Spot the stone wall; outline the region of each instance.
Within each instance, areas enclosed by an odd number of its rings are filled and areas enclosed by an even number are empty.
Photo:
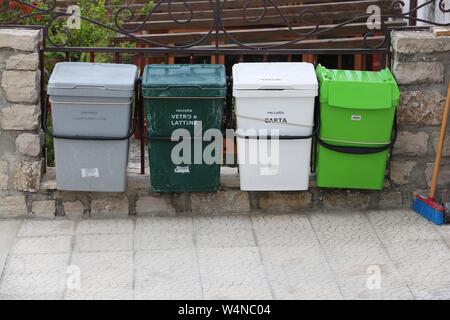
[[[40,184],[43,167],[42,155],[43,135],[40,128],[40,85],[39,54],[40,32],[35,30],[0,29],[0,143],[0,217],[13,216],[30,213],[29,193],[38,192],[40,188]]]
[[[401,96],[398,114],[400,127],[398,140],[394,148],[391,164],[391,179],[395,188],[402,191],[408,203],[411,196],[419,191],[422,193],[430,186],[435,154],[447,91],[448,84],[450,80],[450,37],[436,37],[428,31],[404,31],[392,33],[392,45],[393,57],[392,66],[393,72],[400,86]],[[450,202],[450,195],[448,191],[450,187],[450,138],[447,138],[439,183],[439,198]]]
[[[85,216],[106,217],[136,215],[196,215],[270,212],[274,213],[291,212],[300,213],[318,210],[352,210],[385,209],[409,207],[414,194],[418,192],[425,193],[429,185],[433,162],[447,86],[450,76],[450,37],[437,38],[426,32],[394,32],[392,39],[393,58],[392,69],[400,85],[401,99],[399,110],[399,135],[389,167],[389,174],[385,182],[385,189],[380,191],[322,190],[314,187],[314,177],[311,182],[312,188],[306,192],[243,192],[239,190],[239,176],[236,168],[222,168],[221,190],[215,194],[194,193],[161,195],[152,193],[149,186],[148,169],[146,175],[140,175],[134,164],[130,166],[127,193],[113,194],[66,192],[56,190],[54,170],[50,169],[43,176],[42,147],[43,136],[40,129],[38,52],[39,32],[27,30],[0,30],[0,218],[21,217],[36,217],[53,218],[59,216],[79,218]],[[446,148],[439,189],[439,198],[450,202],[450,138]]]

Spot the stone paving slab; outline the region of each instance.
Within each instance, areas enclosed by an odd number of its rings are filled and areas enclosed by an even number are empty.
[[[181,299],[194,300],[203,299],[203,293],[196,250],[193,248],[162,250],[140,251],[136,252],[135,259],[135,299],[153,299],[157,300],[162,299]]]
[[[78,223],[76,230],[77,235],[82,234],[130,234],[134,233],[134,221],[130,219],[131,220],[116,219],[106,220],[102,220],[86,219],[88,220],[83,220]]]
[[[192,218],[178,218],[172,217],[170,218],[141,218],[136,220],[135,243],[135,248],[138,250],[165,249],[175,249],[193,247],[194,245],[194,235]]]
[[[235,217],[229,216],[223,217],[193,217],[195,242],[198,247],[240,247],[255,246],[255,239],[253,235],[251,221],[249,217],[245,216],[239,216]]]
[[[45,236],[41,237],[37,237],[17,238],[15,243],[12,249],[12,254],[34,254],[57,253],[61,253],[70,252],[71,248],[71,236]]]
[[[28,237],[53,236],[57,236],[74,235],[75,222],[67,220],[46,221],[26,220],[22,224],[17,237],[29,238]]]
[[[21,224],[21,221],[15,220],[10,221],[0,221],[0,276],[2,273],[11,247],[14,242],[16,235]]]
[[[437,227],[409,210],[369,212],[332,212],[297,215],[276,213],[260,215],[242,215],[203,217],[154,217],[121,219],[49,220],[0,220],[0,299],[270,299],[450,299],[450,250],[449,246],[450,226]]]
[[[233,248],[198,248],[198,257],[200,269],[201,279],[203,286],[205,299],[269,299],[273,298],[265,272],[261,261],[257,247],[235,247]]]
[[[252,216],[251,219],[254,231],[256,242],[258,246],[277,246],[284,247],[295,246],[312,243],[317,244],[317,239],[307,216],[303,215],[260,215],[256,216]]]
[[[74,251],[85,252],[94,252],[117,251],[131,251],[133,248],[133,244],[134,238],[133,234],[100,234],[102,235],[94,234],[84,234],[82,235],[77,235],[74,240]]]
[[[280,250],[280,247],[261,247],[260,249],[263,263],[268,279],[273,291],[273,295],[275,299],[342,299],[342,296],[337,285],[333,274],[327,263],[325,256],[319,245],[307,247],[307,246],[288,247]]]

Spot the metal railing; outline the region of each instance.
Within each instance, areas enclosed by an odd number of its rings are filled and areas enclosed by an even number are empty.
[[[411,8],[406,12],[401,11],[405,6],[405,2],[400,0],[387,1],[387,9],[381,11],[376,26],[369,28],[363,35],[362,47],[346,48],[304,49],[297,47],[309,39],[316,39],[332,31],[336,31],[354,23],[367,23],[374,13],[365,13],[338,23],[325,27],[321,20],[321,13],[317,9],[305,8],[291,14],[295,16],[295,24],[304,23],[303,31],[298,31],[276,0],[256,0],[260,4],[256,8],[259,12],[256,17],[248,15],[249,9],[254,1],[248,0],[242,1],[242,7],[239,14],[243,24],[252,25],[263,22],[268,16],[268,9],[279,18],[277,24],[287,28],[295,39],[267,45],[254,45],[241,41],[235,37],[226,25],[224,15],[227,4],[234,0],[205,0],[212,14],[209,27],[199,39],[187,44],[177,45],[165,43],[139,36],[151,22],[153,17],[163,10],[174,24],[183,25],[187,28],[194,19],[196,13],[192,8],[191,1],[157,0],[148,13],[138,15],[135,8],[127,2],[118,6],[110,15],[111,23],[107,24],[81,15],[75,17],[92,24],[125,37],[130,40],[149,46],[148,48],[90,48],[91,51],[102,52],[137,53],[163,53],[218,54],[280,54],[327,53],[386,52],[389,48],[387,41],[391,28],[389,24],[389,19],[401,19],[413,26],[418,22],[431,25],[442,26],[450,25],[417,18],[417,12],[436,5],[441,12],[446,13],[450,12],[450,8],[445,8],[445,0],[430,0]],[[83,49],[71,46],[70,41],[58,43],[53,36],[58,33],[70,34],[70,30],[61,25],[61,20],[74,17],[75,12],[61,8],[60,1],[54,0],[29,1],[19,0],[0,0],[0,25],[20,25],[32,18],[46,21],[41,27],[45,30],[46,50],[69,52],[79,51]],[[178,12],[172,12],[174,4],[183,5],[185,18],[181,19],[177,18]],[[385,36],[376,43],[367,41],[380,33]],[[224,42],[236,45],[230,49]],[[418,1],[412,0],[410,5],[414,5]],[[221,41],[220,34],[227,40]],[[350,9],[353,3],[349,1],[348,5]]]

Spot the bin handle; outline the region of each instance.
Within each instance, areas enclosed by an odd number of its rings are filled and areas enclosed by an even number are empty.
[[[130,112],[130,118],[129,122],[131,125],[131,130],[126,136],[120,137],[114,137],[92,136],[79,136],[63,135],[55,134],[49,129],[47,124],[48,112],[48,101],[49,103],[48,95],[46,95],[44,103],[44,107],[42,121],[42,127],[45,133],[49,135],[52,138],[70,140],[79,140],[104,141],[122,141],[130,139],[135,133],[137,128],[138,119],[142,116],[139,111],[139,106],[141,102],[139,91],[140,79],[137,79],[136,84],[136,90],[135,94],[137,98],[135,99],[134,122],[132,116],[133,112]]]
[[[359,155],[366,155],[379,153],[387,150],[391,148],[394,144],[394,141],[389,144],[379,147],[359,147],[341,146],[337,146],[331,145],[325,142],[320,138],[318,138],[318,143],[322,146],[330,150],[341,153]]]
[[[378,147],[361,147],[341,146],[337,146],[329,144],[324,141],[319,137],[316,138],[319,144],[327,149],[337,152],[341,153],[357,155],[367,155],[379,153],[383,152],[392,148],[396,142],[397,138],[397,112],[394,118],[393,134],[391,143]]]
[[[106,90],[108,89],[104,86],[99,85],[95,86],[78,85],[74,85],[73,88],[74,89],[95,89],[102,90]]]

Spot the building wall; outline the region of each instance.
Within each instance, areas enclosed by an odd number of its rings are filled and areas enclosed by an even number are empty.
[[[439,4],[440,0],[436,0],[435,2],[422,8],[417,11],[417,17],[424,20],[437,22],[438,23],[446,24],[450,23],[450,13],[446,13],[442,12],[439,8]],[[450,9],[450,0],[443,0],[445,5],[445,9]],[[418,0],[418,6],[419,6],[430,0]],[[418,25],[424,25],[424,23],[418,21]]]

